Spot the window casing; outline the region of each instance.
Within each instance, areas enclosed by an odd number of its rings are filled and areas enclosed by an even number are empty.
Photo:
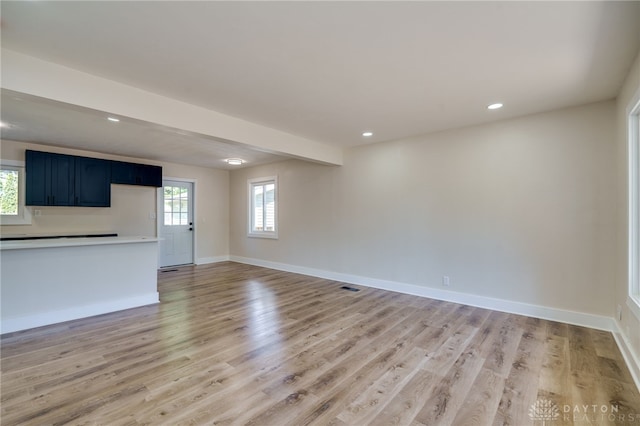
[[[25,170],[24,163],[10,160],[0,160],[0,224],[5,225],[31,225],[31,215],[29,210],[25,206]]]
[[[277,209],[278,194],[277,177],[267,177],[248,180],[248,204],[249,208],[248,217],[248,236],[252,237],[269,238],[278,239],[278,220]]]
[[[629,253],[629,296],[627,305],[640,321],[640,91],[632,102],[628,116],[629,134],[628,132],[629,174]]]

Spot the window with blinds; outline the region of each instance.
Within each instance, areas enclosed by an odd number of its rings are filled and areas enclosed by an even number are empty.
[[[277,238],[277,177],[268,177],[264,178],[251,179],[248,181],[249,203],[249,236],[268,238]]]

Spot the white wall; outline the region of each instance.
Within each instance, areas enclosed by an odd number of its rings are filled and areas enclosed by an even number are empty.
[[[163,175],[177,178],[196,179],[196,216],[196,261],[206,262],[228,255],[228,230],[229,216],[228,203],[229,175],[227,171],[170,163],[144,160],[84,151],[14,141],[2,140],[0,144],[0,157],[5,160],[24,161],[24,153],[27,149],[158,165],[163,166]],[[150,219],[149,213],[157,210],[156,188],[150,187],[123,185],[111,185],[111,208],[59,207],[38,207],[42,216],[32,216],[32,225],[26,226],[5,225],[0,227],[2,235],[15,234],[71,233],[88,232],[114,232],[122,236],[156,236],[157,230],[156,219]],[[30,207],[32,211],[37,207]]]
[[[611,317],[614,305],[613,294],[615,234],[615,103],[611,101],[398,141],[348,149],[343,167],[322,166],[294,160],[233,171],[230,176],[230,255],[439,289],[443,275],[451,276],[451,291]],[[273,175],[279,175],[279,240],[246,238],[246,179]]]
[[[636,380],[640,382],[640,319],[634,315],[627,305],[627,301],[629,289],[628,262],[628,240],[630,231],[628,225],[628,122],[627,109],[630,105],[632,98],[640,92],[640,51],[629,73],[617,100],[617,137],[616,141],[617,153],[617,162],[616,166],[617,174],[618,204],[618,222],[616,248],[617,259],[616,266],[615,297],[615,303],[622,308],[622,320],[617,323],[623,335],[631,356],[635,357],[636,369]]]

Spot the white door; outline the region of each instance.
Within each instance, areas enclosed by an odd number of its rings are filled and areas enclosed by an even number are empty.
[[[160,226],[160,267],[188,264],[193,264],[193,248],[194,242],[193,237],[194,233],[193,226],[193,182],[163,180],[163,195],[163,213]]]

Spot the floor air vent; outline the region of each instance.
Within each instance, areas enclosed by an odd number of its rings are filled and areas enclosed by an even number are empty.
[[[342,286],[341,289],[347,290],[349,291],[356,292],[360,291],[360,289],[348,286]]]

